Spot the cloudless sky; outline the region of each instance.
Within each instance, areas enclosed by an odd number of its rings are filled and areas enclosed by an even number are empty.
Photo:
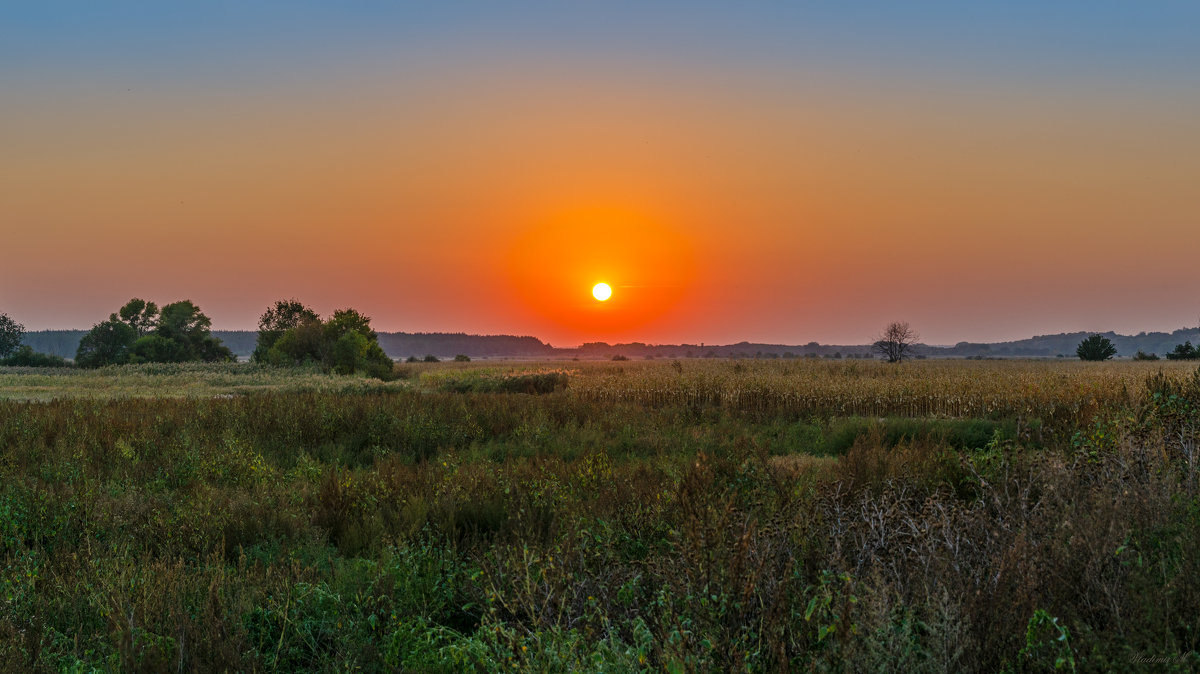
[[[563,3],[45,2],[0,6],[0,310],[31,328],[89,328],[132,297],[194,300],[221,329],[254,329],[259,314],[276,299],[296,297],[324,313],[350,305],[371,316],[377,330],[533,334],[561,346],[589,341],[865,343],[892,319],[908,320],[928,343],[1002,340],[1070,330],[1171,330],[1200,321],[1195,256],[1200,247],[1200,5],[1189,2]],[[614,287],[609,303],[591,300],[590,287],[601,280]]]

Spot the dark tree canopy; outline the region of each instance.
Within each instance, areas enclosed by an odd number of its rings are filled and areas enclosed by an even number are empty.
[[[896,321],[889,324],[872,346],[874,351],[881,354],[888,362],[898,363],[907,357],[911,357],[915,349],[916,343],[919,336],[910,326],[907,322]]]
[[[255,362],[266,362],[268,353],[272,346],[288,331],[307,323],[320,323],[318,313],[296,300],[279,300],[264,312],[260,318],[257,345],[252,357]]]
[[[133,298],[121,308],[116,316],[135,330],[139,336],[145,336],[155,329],[159,310],[155,302],[148,302],[139,298]]]
[[[1089,361],[1102,361],[1110,359],[1117,354],[1117,350],[1110,340],[1100,334],[1095,334],[1083,340],[1076,349],[1077,356],[1082,360]]]
[[[1176,345],[1172,351],[1166,354],[1166,358],[1172,360],[1189,360],[1200,359],[1200,349],[1195,348],[1189,340],[1181,344]]]
[[[87,368],[113,364],[151,362],[226,361],[234,359],[233,353],[211,334],[211,320],[189,299],[165,305],[160,311],[154,303],[135,298],[83,337],[76,355],[76,363]]]
[[[25,332],[24,326],[16,322],[6,314],[0,314],[0,358],[4,358],[15,352],[20,345]]]
[[[137,338],[137,331],[126,323],[115,319],[115,313],[113,317],[96,325],[81,338],[75,358],[76,364],[83,367],[100,367],[106,365],[123,364],[129,362],[130,351]]]
[[[23,344],[11,355],[5,358],[0,358],[0,365],[26,367],[69,367],[70,363],[60,356],[36,352],[31,346]]]
[[[278,302],[264,313],[260,321],[259,338],[254,357],[256,361],[277,365],[316,364],[340,374],[363,372],[379,378],[391,378],[394,364],[378,344],[378,334],[370,327],[370,318],[353,309],[338,310],[326,321],[322,322],[315,312],[294,300]]]

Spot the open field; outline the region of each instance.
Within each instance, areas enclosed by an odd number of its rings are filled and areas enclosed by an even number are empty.
[[[399,365],[393,382],[245,365],[129,366],[94,371],[0,369],[0,661],[39,671],[1043,671],[1047,669],[1191,671],[1200,663],[1199,377],[1194,365],[1176,362],[918,361],[896,366],[875,362],[662,360],[596,363],[454,363]]]

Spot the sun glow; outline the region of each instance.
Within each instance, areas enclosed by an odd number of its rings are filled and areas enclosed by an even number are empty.
[[[598,283],[592,288],[592,293],[596,300],[601,301],[606,301],[611,297],[612,291],[610,286],[605,283]]]

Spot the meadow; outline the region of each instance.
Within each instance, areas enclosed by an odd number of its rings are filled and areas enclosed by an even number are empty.
[[[119,366],[87,371],[0,367],[0,661],[13,671],[77,672],[244,671],[668,671],[1194,671],[1200,661],[1200,500],[1197,495],[1200,371],[1183,362],[968,361],[696,360],[687,361],[398,363],[393,382],[245,364]]]

